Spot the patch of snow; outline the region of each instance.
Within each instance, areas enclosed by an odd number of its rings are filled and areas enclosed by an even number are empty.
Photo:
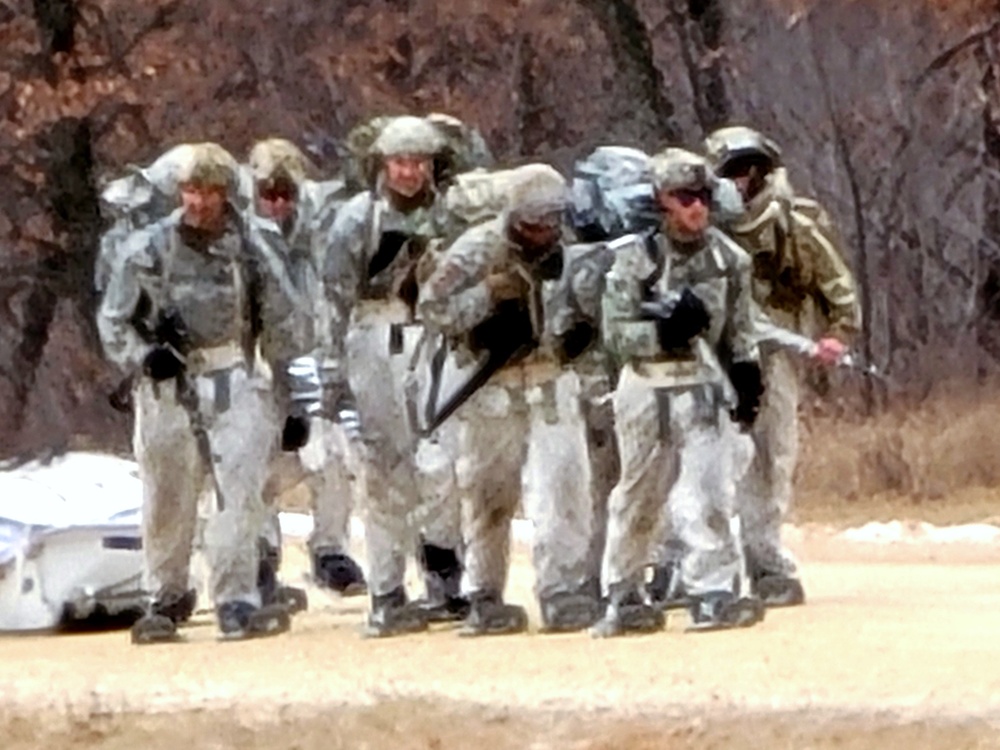
[[[843,531],[838,536],[848,541],[865,543],[886,544],[900,543],[907,544],[994,544],[1000,542],[1000,527],[985,523],[967,524],[941,527],[925,522],[904,522],[896,520],[888,522],[871,522],[860,527]]]

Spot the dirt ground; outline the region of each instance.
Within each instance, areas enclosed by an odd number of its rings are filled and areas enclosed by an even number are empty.
[[[1000,748],[1000,546],[987,544],[881,545],[846,542],[831,529],[812,522],[789,536],[802,558],[810,601],[806,607],[771,612],[761,626],[738,632],[685,634],[683,613],[672,613],[664,634],[597,642],[584,634],[467,640],[443,626],[423,635],[385,641],[362,641],[357,630],[366,605],[365,599],[341,599],[310,588],[311,607],[284,637],[254,642],[218,643],[210,617],[197,617],[183,644],[137,648],[123,632],[65,636],[30,635],[0,639],[0,745],[6,750],[51,747],[122,749],[323,748],[571,748],[575,750],[678,748]],[[530,603],[532,578],[524,550],[515,557],[510,599]],[[285,567],[291,582],[301,582],[306,558],[300,545],[292,544]]]

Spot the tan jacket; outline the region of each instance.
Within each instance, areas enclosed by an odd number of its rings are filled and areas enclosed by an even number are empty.
[[[808,336],[833,335],[847,342],[861,327],[861,317],[856,282],[844,259],[841,242],[825,210],[815,201],[793,195],[781,169],[771,176],[769,187],[751,201],[743,219],[727,227],[728,232],[753,258],[753,297],[767,315],[779,325]]]

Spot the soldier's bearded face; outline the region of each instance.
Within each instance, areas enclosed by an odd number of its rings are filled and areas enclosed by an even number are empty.
[[[709,224],[709,206],[712,194],[707,190],[682,190],[660,192],[659,199],[665,215],[664,221],[667,232],[670,236],[682,240],[693,240],[704,234]]]
[[[258,186],[257,210],[259,215],[273,220],[280,225],[292,218],[296,208],[296,191],[294,185],[282,183],[271,185]]]
[[[197,229],[212,229],[218,227],[225,215],[225,209],[227,198],[227,190],[221,186],[190,183],[179,186],[182,207],[184,211],[183,221],[187,225]]]
[[[427,188],[431,183],[433,168],[433,163],[430,157],[422,155],[400,155],[387,157],[384,164],[384,183],[386,188],[405,198],[413,198]]]

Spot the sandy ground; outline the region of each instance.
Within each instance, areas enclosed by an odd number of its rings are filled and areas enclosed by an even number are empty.
[[[57,636],[34,635],[0,638],[0,747],[11,750],[40,747],[109,748],[404,748],[797,748],[1000,748],[1000,547],[994,544],[876,545],[847,542],[827,528],[811,525],[790,535],[802,558],[810,601],[806,607],[771,612],[761,626],[737,632],[685,634],[683,613],[673,613],[663,634],[598,642],[584,634],[463,640],[446,626],[422,635],[384,641],[363,641],[357,632],[367,601],[337,598],[311,588],[311,611],[296,618],[292,632],[276,639],[239,643],[217,643],[211,618],[197,617],[183,644],[137,648],[123,632]],[[524,550],[516,556],[510,599],[529,603],[532,577]],[[292,582],[302,581],[305,557],[299,545],[292,545],[285,568]]]

